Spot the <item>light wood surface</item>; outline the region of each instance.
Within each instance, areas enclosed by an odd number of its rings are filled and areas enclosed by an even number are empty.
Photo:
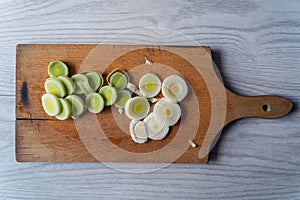
[[[300,114],[299,110],[300,98],[300,55],[300,21],[299,0],[281,1],[183,1],[179,2],[169,1],[156,1],[149,3],[138,1],[119,2],[115,1],[13,1],[5,0],[1,3],[0,34],[0,61],[1,65],[0,100],[2,107],[0,111],[1,128],[0,153],[0,199],[151,199],[155,198],[168,199],[299,199],[300,189],[299,151],[300,147]],[[135,174],[116,171],[101,163],[17,163],[15,159],[15,63],[16,44],[23,43],[100,43],[114,34],[141,26],[167,27],[179,31],[193,38],[203,46],[211,46],[214,59],[222,75],[225,85],[233,91],[241,95],[280,95],[293,100],[294,108],[291,114],[285,117],[273,120],[263,119],[246,119],[237,121],[225,128],[219,142],[210,155],[209,165],[196,165],[174,164],[150,173]],[[149,164],[117,164],[125,169],[146,169],[154,166]],[[131,38],[139,38],[138,34]]]

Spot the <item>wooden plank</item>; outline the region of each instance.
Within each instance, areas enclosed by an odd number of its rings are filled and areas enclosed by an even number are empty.
[[[47,80],[47,68],[38,68],[54,60],[61,60],[68,64],[72,62],[73,57],[78,58],[77,63],[70,65],[71,74],[90,71],[100,71],[105,78],[111,72],[119,68],[127,72],[130,80],[135,86],[143,75],[150,72],[158,74],[162,80],[172,74],[179,74],[184,77],[189,85],[189,94],[184,101],[180,103],[182,113],[181,122],[171,128],[168,137],[161,142],[151,141],[141,145],[135,144],[130,137],[128,128],[130,121],[123,115],[113,115],[112,109],[107,109],[94,119],[88,115],[82,117],[85,123],[72,129],[73,133],[77,131],[86,148],[98,161],[105,162],[152,162],[207,163],[207,157],[218,134],[224,126],[234,120],[245,117],[277,118],[286,114],[292,109],[292,103],[288,100],[280,97],[268,96],[252,98],[235,95],[224,87],[218,78],[212,66],[210,48],[196,47],[135,46],[121,45],[17,45],[17,100],[16,115],[19,120],[36,120],[56,119],[46,115],[41,105],[41,96],[45,93],[42,80]],[[193,148],[187,144],[190,139],[194,140],[197,146]],[[17,143],[17,150],[23,146],[30,147],[25,143]],[[97,135],[99,127],[93,124],[99,124],[103,137]],[[150,66],[145,63],[145,57],[154,63]],[[63,159],[55,158],[47,161],[64,161]],[[114,149],[109,143],[116,145],[119,149]],[[43,155],[42,151],[34,151],[33,156],[39,152]],[[62,126],[62,123],[55,123],[55,126]],[[17,135],[23,130],[17,128]],[[57,138],[52,137],[54,144]],[[124,150],[131,153],[124,153]],[[90,135],[85,134],[88,131]],[[22,155],[19,160],[22,161]],[[122,129],[121,125],[126,128]],[[103,149],[99,150],[102,145]]]
[[[30,137],[26,139],[18,140],[16,148],[18,161],[54,161],[66,162],[70,161],[68,157],[60,157],[59,153],[69,152],[69,148],[73,148],[76,144],[65,142],[66,148],[57,149],[53,148],[51,151],[53,155],[58,157],[49,156],[47,149],[51,141],[55,147],[58,140],[54,137],[49,137],[53,141],[49,140],[43,145],[40,139],[31,141],[30,136],[30,131],[34,129],[34,137],[41,137],[45,134],[54,134],[47,131],[52,130],[58,134],[61,127],[69,127],[72,134],[77,134],[78,128],[70,124],[70,120],[62,122],[45,114],[42,107],[40,98],[45,92],[43,87],[44,81],[48,77],[47,70],[47,65],[50,61],[57,60],[63,60],[70,68],[71,75],[80,71],[100,71],[105,77],[108,73],[121,66],[124,70],[128,71],[130,77],[130,81],[136,85],[143,74],[150,72],[157,73],[163,79],[173,73],[181,73],[193,87],[195,93],[191,94],[187,101],[194,101],[201,111],[202,120],[193,122],[187,119],[192,119],[194,108],[187,103],[181,105],[187,114],[183,115],[181,122],[185,124],[196,124],[196,129],[190,129],[188,125],[179,129],[187,134],[178,136],[179,125],[172,127],[168,137],[162,141],[150,141],[143,145],[139,145],[133,142],[128,134],[129,132],[128,128],[124,131],[115,121],[115,117],[108,107],[100,114],[95,122],[99,124],[103,129],[108,139],[102,139],[89,141],[86,145],[94,146],[99,142],[109,141],[125,151],[136,153],[148,153],[160,150],[165,146],[169,146],[166,152],[157,156],[133,156],[125,157],[109,156],[101,156],[97,160],[103,162],[121,161],[142,162],[167,162],[190,163],[207,163],[208,157],[199,158],[198,153],[205,136],[210,119],[210,105],[209,94],[205,82],[193,66],[179,56],[167,50],[175,50],[193,54],[199,61],[204,70],[211,70],[214,77],[215,75],[211,63],[211,56],[209,48],[166,47],[126,46],[101,45],[98,49],[100,49],[101,58],[98,51],[94,59],[85,60],[88,54],[92,54],[96,45],[17,45],[17,52],[16,109],[17,127],[16,132],[17,138],[21,138]],[[161,63],[170,67],[156,66],[151,66],[151,68],[145,65],[134,71],[135,66],[142,66],[145,62],[145,57],[156,63]],[[117,122],[129,127],[129,121],[124,114]],[[92,129],[90,124],[86,124],[85,127],[92,135],[97,133],[97,129]],[[89,156],[85,160],[77,157],[73,151],[73,161],[91,161]],[[188,146],[188,139],[193,139],[198,146],[194,148]],[[101,65],[106,58],[109,65],[103,70],[98,70]],[[176,154],[176,149],[181,149],[174,144],[184,144],[182,152]],[[86,114],[81,118],[87,118],[92,116]],[[123,56],[115,58],[114,56],[119,54]],[[45,144],[47,148],[39,148]],[[121,54],[127,51],[126,56]],[[82,69],[81,65],[88,66]],[[41,125],[44,129],[38,129]],[[83,136],[87,131],[83,130]],[[79,147],[77,151],[82,151]],[[172,154],[176,155],[173,159]],[[89,122],[93,119],[85,121]],[[26,151],[22,151],[25,147]]]
[[[96,160],[89,153],[85,148],[80,139],[75,128],[73,120],[68,120],[61,122],[57,126],[58,122],[53,120],[17,120],[16,123],[16,157],[17,161],[28,162],[52,162],[50,161],[57,162],[95,162]]]

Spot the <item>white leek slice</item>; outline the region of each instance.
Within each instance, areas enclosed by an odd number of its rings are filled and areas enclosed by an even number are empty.
[[[184,79],[178,75],[170,75],[163,81],[162,86],[162,92],[163,96],[167,98],[169,100],[175,102],[179,102],[181,101],[187,96],[188,92],[188,88],[186,83]]]
[[[155,117],[154,113],[152,112],[143,120],[146,125],[146,127],[148,138],[152,139],[153,140],[160,140],[164,139],[167,135],[169,131],[169,127],[166,123],[162,121],[158,121]]]
[[[141,121],[136,120],[132,120],[130,123],[130,134],[133,141],[140,144],[144,143],[148,140],[147,136],[145,123]]]
[[[45,112],[50,116],[54,116],[58,115],[61,111],[61,103],[58,98],[55,95],[51,94],[47,94],[49,93],[45,94],[44,94],[41,99],[42,101],[42,105]]]
[[[170,101],[165,98],[161,99],[155,104],[153,111],[154,114],[156,119],[159,121],[160,121],[167,122],[165,123],[169,126],[172,126],[176,124],[180,118],[181,116],[181,111],[180,106],[176,103]]]
[[[161,82],[159,78],[156,74],[151,73],[147,73],[140,79],[139,84],[139,88],[141,92],[142,92],[145,97],[150,98],[154,97],[160,92],[161,86]]]
[[[139,120],[145,118],[149,112],[150,108],[150,105],[147,99],[148,98],[142,97],[137,96],[137,97],[132,98],[127,101],[125,105],[125,113],[130,119]]]

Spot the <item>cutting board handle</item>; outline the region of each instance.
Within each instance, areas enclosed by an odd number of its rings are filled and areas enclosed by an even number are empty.
[[[228,90],[226,91],[227,99],[227,107],[226,124],[237,119],[249,117],[266,118],[270,119],[282,117],[290,112],[293,106],[292,102],[285,98],[278,96],[254,96],[256,97],[241,96],[233,93]]]

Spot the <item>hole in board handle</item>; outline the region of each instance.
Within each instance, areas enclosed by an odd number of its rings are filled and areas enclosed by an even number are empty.
[[[262,110],[265,112],[267,112],[271,111],[271,106],[267,104],[266,104],[262,106]]]

